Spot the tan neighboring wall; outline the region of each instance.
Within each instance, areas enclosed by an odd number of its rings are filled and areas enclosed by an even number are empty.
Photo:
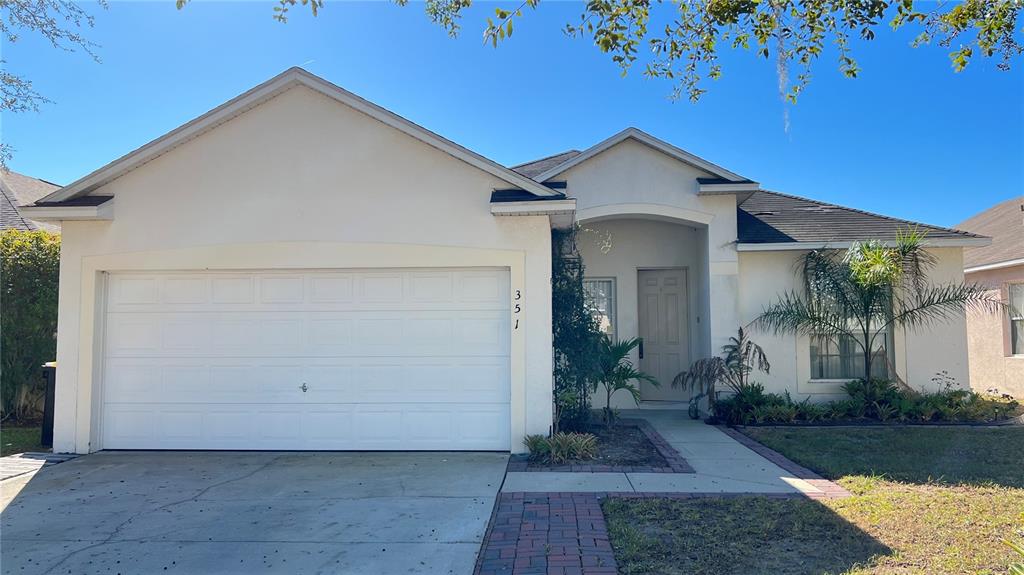
[[[970,313],[967,319],[968,349],[970,368],[970,382],[973,389],[980,392],[996,389],[1000,393],[1007,393],[1018,398],[1024,398],[1024,355],[1012,355],[1010,344],[1010,329],[1008,315],[1004,313]],[[1024,264],[1011,267],[973,272],[964,275],[967,282],[974,282],[990,288],[989,295],[1007,301],[1007,285],[1011,283],[1024,283]]]

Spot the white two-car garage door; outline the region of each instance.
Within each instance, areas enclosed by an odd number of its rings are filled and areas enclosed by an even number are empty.
[[[107,284],[101,427],[103,449],[430,450],[508,450],[510,446],[509,275],[506,269],[424,269],[420,270],[359,270],[220,272],[110,273]]]

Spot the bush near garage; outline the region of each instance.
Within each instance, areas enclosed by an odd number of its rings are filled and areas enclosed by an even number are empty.
[[[0,409],[2,418],[29,421],[41,416],[45,381],[40,369],[42,364],[55,359],[60,248],[60,235],[42,231],[3,230],[0,234],[0,309]]]

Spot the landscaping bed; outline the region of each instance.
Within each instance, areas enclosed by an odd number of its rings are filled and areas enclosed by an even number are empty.
[[[517,456],[510,459],[508,471],[523,471],[620,472],[693,473],[692,469],[677,451],[670,446],[645,420],[623,420],[611,427],[598,424],[588,426],[581,431],[596,437],[596,450],[591,457],[571,457],[563,461],[553,461],[550,457],[537,453],[527,456]]]
[[[818,500],[750,496],[718,499],[610,498],[602,504],[619,573],[866,574],[926,573],[930,574],[1005,573],[1014,556],[1002,539],[1024,539],[1024,428],[797,428],[747,428],[743,432],[794,461],[832,479],[852,493],[851,497]]]

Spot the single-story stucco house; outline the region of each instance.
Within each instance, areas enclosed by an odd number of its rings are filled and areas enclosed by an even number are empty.
[[[992,390],[1024,399],[1024,195],[1000,203],[960,223],[957,228],[991,237],[991,244],[987,246],[966,248],[964,253],[965,281],[986,287],[990,297],[1008,302],[1010,307],[1005,314],[969,314],[967,320],[968,348],[971,386],[977,391],[986,392]]]
[[[85,453],[102,449],[244,449],[493,450],[521,452],[524,434],[548,432],[552,422],[551,228],[581,223],[579,245],[586,267],[586,289],[603,314],[602,323],[616,338],[643,336],[646,350],[639,366],[664,381],[697,358],[711,354],[781,292],[798,286],[792,263],[805,250],[870,238],[892,239],[904,221],[760,189],[758,183],[632,128],[591,147],[508,169],[301,69],[295,67],[48,196],[29,209],[32,218],[62,221],[55,450]],[[759,336],[774,368],[762,380],[770,391],[788,390],[795,398],[836,394],[841,379],[854,375],[846,343]],[[940,369],[967,383],[965,322],[960,319],[923,333],[893,333],[884,346],[901,378],[920,388]],[[925,225],[937,263],[936,281],[962,280],[964,247],[987,244],[986,237]],[[666,386],[642,389],[645,405],[685,406],[690,392]]]

